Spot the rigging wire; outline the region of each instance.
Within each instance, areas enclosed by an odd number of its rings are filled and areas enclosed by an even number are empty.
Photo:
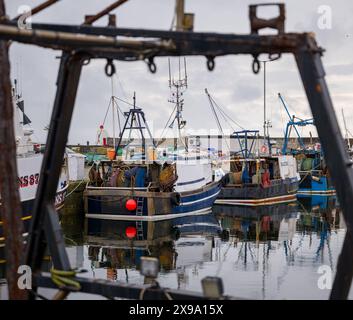
[[[119,137],[121,134],[121,123],[119,111],[119,109],[121,113],[122,111],[120,109],[119,104],[115,101],[114,97],[113,99],[115,104],[116,104],[116,109],[118,110],[116,110],[118,121]]]
[[[111,100],[110,98],[109,103],[104,117],[103,124],[104,126],[109,110],[112,102],[112,98]]]
[[[220,134],[221,132],[223,136],[224,134],[223,129],[221,125],[217,114],[215,110],[214,105],[212,101],[211,97],[207,89],[208,88],[205,88],[205,92],[208,98],[210,103],[211,111],[212,111],[216,121],[216,123],[218,127]]]
[[[103,127],[104,127],[107,116],[113,99],[111,98],[109,101],[109,103],[104,117],[103,124],[102,122]],[[102,131],[102,129],[98,134],[97,139],[97,143],[99,142]]]
[[[165,130],[166,130],[171,119],[175,111],[177,106],[175,105],[169,117],[163,130],[160,137],[162,139],[164,136]]]
[[[215,110],[213,101],[207,89],[206,87],[205,92],[208,97],[210,104],[211,109],[215,118],[219,131],[223,137],[224,135],[225,137],[223,129],[220,122],[217,114]],[[229,153],[230,151],[230,147],[227,140],[225,140]]]
[[[122,93],[125,99],[127,100],[127,95],[122,83],[119,76],[118,77],[118,73],[116,71],[115,76],[117,80]]]
[[[116,96],[112,96],[119,101],[120,101],[130,106],[134,107],[134,106],[135,105],[127,101]],[[142,108],[136,105],[135,106],[136,107],[140,108]]]
[[[226,119],[227,118],[234,124],[238,127],[242,129],[243,130],[245,130],[245,128],[243,127],[228,115],[219,105],[211,95],[211,99],[214,104],[218,109],[220,113],[223,117],[225,121],[229,124],[232,129],[234,130],[234,129]]]

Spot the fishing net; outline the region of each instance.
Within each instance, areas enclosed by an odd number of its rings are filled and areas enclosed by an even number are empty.
[[[89,176],[90,184],[94,186],[98,186],[98,187],[102,185],[103,181],[103,180],[100,173],[99,168],[96,168],[96,166],[92,166],[90,170],[89,171]]]
[[[162,189],[163,190],[169,189],[173,187],[174,184],[177,179],[177,178],[174,165],[166,165],[161,171],[159,177],[159,182]]]

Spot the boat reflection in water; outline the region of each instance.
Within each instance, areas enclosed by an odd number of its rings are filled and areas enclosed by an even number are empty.
[[[161,267],[158,282],[164,287],[201,291],[201,280],[206,276],[217,276],[223,279],[225,293],[229,295],[254,299],[325,299],[329,297],[330,289],[320,288],[318,282],[321,275],[318,270],[323,266],[331,267],[334,271],[345,234],[345,229],[335,197],[316,197],[301,198],[297,203],[258,207],[214,206],[212,214],[180,218],[155,222],[116,221],[89,219],[85,222],[85,232],[82,234],[82,222],[66,217],[61,220],[72,266],[88,270],[83,276],[132,284],[144,284],[144,279],[139,272],[140,260],[141,256],[153,256],[159,259]],[[4,277],[4,263],[0,271]],[[78,292],[76,298],[84,297]]]
[[[320,266],[329,266],[334,271],[344,236],[344,225],[335,197],[319,196],[315,197],[303,197],[294,205],[281,205],[256,208],[249,208],[239,207],[235,210],[228,206],[219,207],[215,206],[214,211],[221,223],[222,228],[230,231],[231,254],[233,258],[233,271],[238,280],[238,288],[248,293],[249,297],[266,299],[281,298],[308,299],[326,299],[329,295],[329,290],[321,290],[318,285]],[[237,289],[236,293],[242,291]]]
[[[224,206],[214,206],[213,211],[216,215],[224,229],[229,229],[231,234],[236,240],[240,241],[244,240],[257,241],[278,240],[280,226],[282,221],[285,222],[291,220],[296,221],[298,209],[297,203],[292,203],[290,204],[280,204],[268,206],[254,207],[236,206],[238,207]]]
[[[150,222],[89,220],[86,224],[85,244],[87,257],[85,266],[93,277],[138,284],[145,283],[139,272],[140,256],[151,256],[158,257],[161,267],[158,281],[164,287],[201,291],[201,280],[206,276],[217,276],[222,277],[226,294],[247,298],[260,299],[327,299],[330,291],[318,288],[319,268],[323,265],[329,266],[334,270],[345,233],[335,197],[302,198],[296,203],[256,207],[214,205],[212,214],[180,218],[155,222]]]
[[[102,268],[106,271],[105,278],[112,280],[120,280],[128,282],[132,279],[140,284],[142,280],[138,272],[141,256],[151,256],[159,258],[162,278],[169,272],[177,273],[177,282],[174,287],[186,286],[187,280],[186,269],[190,267],[196,272],[198,266],[208,261],[212,261],[212,252],[215,242],[215,238],[227,238],[227,233],[223,231],[213,214],[194,216],[154,222],[150,221],[135,222],[131,221],[121,221],[87,220],[85,241],[88,246],[88,257],[91,263],[92,272],[102,274]]]

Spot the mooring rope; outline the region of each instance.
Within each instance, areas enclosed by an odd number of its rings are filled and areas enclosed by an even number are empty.
[[[50,270],[52,282],[53,281],[60,289],[63,289],[71,291],[78,291],[82,288],[79,282],[73,279],[76,275],[76,270],[72,270],[66,271],[53,268]]]

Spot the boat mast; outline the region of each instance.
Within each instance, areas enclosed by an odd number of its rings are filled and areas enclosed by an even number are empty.
[[[264,64],[264,68],[263,89],[263,96],[264,102],[263,100],[264,117],[263,127],[264,131],[264,144],[265,144],[267,133],[266,126],[267,128],[266,113],[266,61],[264,61],[263,64]]]
[[[176,109],[176,113],[174,118],[169,127],[173,129],[174,122],[177,121],[178,131],[178,138],[185,147],[186,151],[188,150],[186,136],[184,142],[181,131],[186,125],[186,121],[182,117],[183,108],[184,104],[184,99],[182,98],[183,94],[187,88],[187,77],[186,64],[186,60],[184,57],[184,79],[181,78],[181,74],[180,57],[179,59],[179,71],[178,69],[179,75],[178,80],[174,80],[171,76],[170,60],[168,60],[169,70],[169,86],[172,92],[171,97],[168,102],[175,104]]]
[[[271,149],[269,133],[269,128],[270,124],[268,120],[267,121],[266,106],[267,108],[266,103],[266,62],[268,61],[263,61],[264,70],[263,87],[263,96],[264,102],[263,100],[264,118],[263,128],[264,130],[264,144],[265,146],[267,140],[268,145],[268,151],[270,155],[271,153]]]
[[[348,148],[351,149],[351,146],[349,136],[349,131],[347,127],[346,121],[343,109],[342,107],[341,111],[343,119],[345,131],[345,138],[347,141]]]
[[[113,77],[111,77],[111,99],[112,111],[112,115],[113,133],[113,145],[114,149],[116,148],[116,144],[115,127],[115,109],[114,92],[114,88]]]
[[[263,100],[264,118],[263,128],[264,130],[264,145],[266,144],[266,140],[267,140],[268,146],[268,151],[271,156],[272,151],[271,150],[271,146],[269,133],[269,129],[271,126],[271,124],[269,120],[267,120],[266,107],[267,109],[266,100],[266,63],[274,60],[266,60],[261,62],[263,62],[264,69],[263,88],[263,96],[264,102]]]
[[[153,148],[154,150],[156,147],[156,143],[153,137],[148,125],[146,121],[145,115],[141,108],[136,105],[136,94],[134,91],[133,99],[133,103],[132,107],[128,112],[124,112],[125,122],[120,134],[118,142],[115,148],[117,154],[122,142],[123,136],[128,129],[129,133],[128,140],[126,146],[131,143],[132,139],[132,131],[135,130],[139,132],[141,136],[142,144],[142,160],[146,160],[146,139],[143,130],[147,130],[148,135],[152,142]]]

